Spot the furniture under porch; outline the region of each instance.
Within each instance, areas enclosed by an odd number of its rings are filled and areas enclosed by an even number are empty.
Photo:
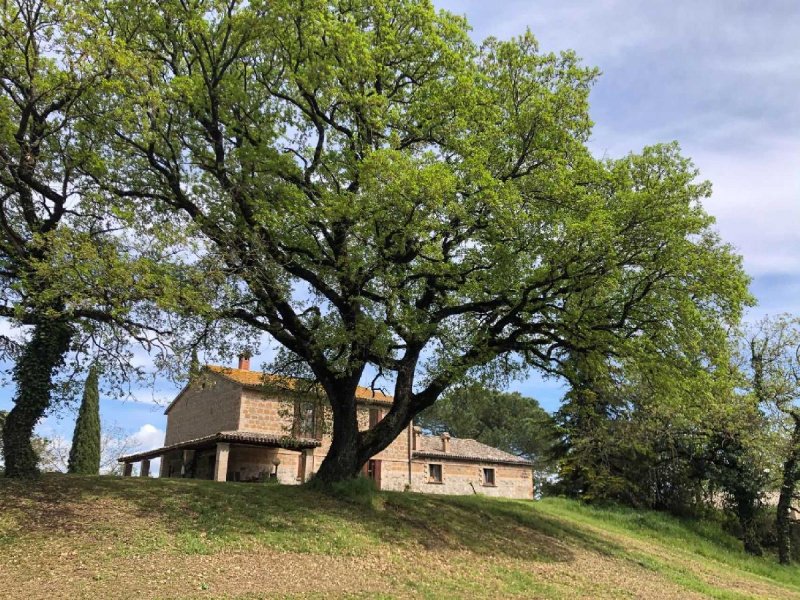
[[[302,483],[308,478],[313,468],[314,449],[321,444],[318,440],[253,432],[227,431],[147,451],[120,457],[118,461],[123,464],[123,476],[132,476],[134,463],[140,463],[139,476],[150,476],[151,461],[160,457],[162,461],[160,477],[177,477],[207,479],[217,481],[263,481],[269,479],[276,479],[284,483]]]

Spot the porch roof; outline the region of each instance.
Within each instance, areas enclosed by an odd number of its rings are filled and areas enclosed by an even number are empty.
[[[155,458],[173,450],[184,449],[198,449],[212,446],[220,442],[245,444],[251,446],[277,447],[296,450],[314,448],[322,445],[319,440],[304,438],[298,438],[258,432],[238,431],[223,431],[217,433],[177,443],[147,451],[128,455],[120,456],[117,462],[126,463]]]

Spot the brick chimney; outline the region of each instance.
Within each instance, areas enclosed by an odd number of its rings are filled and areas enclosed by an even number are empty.
[[[238,358],[238,369],[247,371],[250,370],[250,353],[241,353]]]
[[[449,451],[449,446],[451,437],[449,433],[445,432],[441,434],[442,446],[442,451],[446,453],[447,452]]]
[[[421,450],[421,445],[420,440],[422,433],[422,428],[418,426],[413,426],[413,430],[412,449],[416,451]]]

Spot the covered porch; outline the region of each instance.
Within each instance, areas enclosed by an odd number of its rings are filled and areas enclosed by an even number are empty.
[[[123,476],[132,476],[134,463],[140,463],[139,476],[150,476],[151,460],[161,457],[160,476],[206,479],[217,481],[262,481],[274,479],[283,483],[301,483],[307,480],[314,467],[314,449],[321,444],[318,440],[254,432],[226,431],[178,443],[148,451],[119,457],[118,461],[123,464]]]

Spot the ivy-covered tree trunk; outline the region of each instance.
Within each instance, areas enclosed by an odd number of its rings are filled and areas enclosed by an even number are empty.
[[[95,475],[99,474],[101,455],[101,430],[99,408],[98,372],[96,366],[92,366],[86,381],[84,392],[75,427],[72,444],[70,451],[68,469],[69,473],[88,475]]]
[[[3,431],[3,441],[5,457],[5,477],[20,478],[35,476],[38,472],[37,465],[38,459],[31,442],[34,428],[49,406],[54,374],[63,363],[64,356],[69,349],[73,331],[69,324],[62,321],[43,321],[36,323],[31,337],[25,346],[14,367],[13,378],[17,386],[15,405],[9,413]]]
[[[781,564],[788,565],[791,561],[791,522],[790,517],[791,505],[795,490],[798,475],[797,471],[800,460],[800,415],[791,414],[794,420],[794,427],[791,439],[791,444],[787,459],[784,463],[782,481],[776,515],[776,524],[779,559]]]

